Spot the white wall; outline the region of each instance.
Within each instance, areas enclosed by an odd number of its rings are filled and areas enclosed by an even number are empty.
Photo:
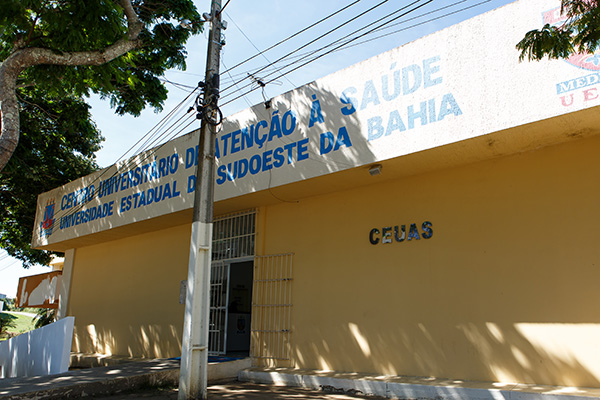
[[[32,376],[49,375],[62,373],[68,370],[74,323],[74,317],[67,317],[59,321],[0,343],[0,378]]]

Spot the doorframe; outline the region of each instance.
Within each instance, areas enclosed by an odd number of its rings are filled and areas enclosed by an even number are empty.
[[[220,329],[224,329],[222,336],[223,338],[222,349],[214,349],[214,343],[210,343],[210,338],[215,336],[209,336],[209,348],[208,355],[223,355],[227,353],[227,340],[229,305],[229,300],[231,288],[231,265],[234,264],[252,261],[252,275],[253,277],[251,290],[253,290],[255,256],[245,256],[247,257],[232,258],[220,260],[211,261],[211,292],[212,290],[212,278],[213,266],[219,264],[226,268],[226,281],[227,283],[225,295],[224,318],[224,325],[215,331],[218,333]],[[212,311],[215,307],[212,301],[214,297],[211,293],[210,297],[211,303],[209,306],[211,311]],[[250,319],[252,317],[252,303],[251,305]],[[213,325],[212,321],[209,320],[209,327]],[[211,312],[209,312],[210,316],[215,315]]]

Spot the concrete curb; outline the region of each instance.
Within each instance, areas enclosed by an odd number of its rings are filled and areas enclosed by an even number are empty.
[[[366,374],[349,374],[287,369],[272,369],[250,368],[240,372],[237,379],[243,382],[250,382],[286,386],[300,387],[334,393],[358,394],[384,397],[393,399],[444,400],[600,400],[600,389],[592,388],[578,388],[520,384],[502,384],[487,382],[475,382],[414,377],[371,376]]]

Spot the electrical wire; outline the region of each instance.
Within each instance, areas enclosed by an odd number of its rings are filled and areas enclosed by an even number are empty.
[[[280,75],[276,78],[270,80],[269,83],[275,81],[276,79],[302,67],[310,62],[314,61],[319,58],[323,57],[323,56],[332,52],[335,51],[339,50],[341,46],[339,46],[334,49],[328,52],[318,56],[289,71],[285,73],[280,73]],[[366,33],[355,38],[350,40],[350,41],[343,43],[342,46],[347,44],[357,39],[373,32],[381,29],[381,27],[409,13],[405,13],[397,17],[392,20],[380,25],[380,26],[374,29],[372,29]],[[150,145],[156,143],[156,139],[148,144],[147,144],[142,147],[147,148]],[[429,1],[414,9],[409,11],[409,12],[413,12],[414,10],[419,8],[429,3],[431,1]],[[392,13],[387,16],[376,21],[377,22],[378,22],[394,14],[395,13]],[[232,100],[224,104],[227,104],[234,100],[235,100],[241,97],[240,95]],[[233,68],[228,68],[230,69],[226,69],[225,73],[229,73]],[[382,2],[370,9],[371,10],[376,7],[386,2]],[[138,153],[144,150],[143,149],[143,148],[138,149]],[[360,17],[370,10],[367,11],[359,15]],[[363,30],[362,29],[358,30],[353,32],[354,33],[361,30]],[[411,5],[416,3],[419,1],[411,3]],[[321,51],[324,47],[316,51]],[[314,50],[311,54],[315,54]],[[339,41],[339,40],[335,42],[334,43],[340,42]],[[256,56],[260,54],[260,52],[256,55],[254,56]],[[350,4],[352,5],[356,3],[357,2]],[[314,24],[310,26],[314,26],[316,24]],[[245,94],[252,92],[250,91]],[[353,20],[357,18],[356,16]],[[237,85],[237,81],[235,84]],[[406,8],[405,6],[403,9]],[[320,20],[323,21],[324,19]],[[293,54],[294,52],[290,53]],[[331,30],[332,31],[336,29]]]
[[[271,73],[271,75],[276,72],[280,72],[280,75],[268,81],[267,83],[273,82],[277,79],[286,75],[324,56],[333,52],[341,50],[344,46],[351,47],[370,41],[377,39],[375,38],[370,39],[362,42],[353,44],[349,46],[348,45],[358,39],[365,36],[384,29],[389,29],[389,24],[394,21],[413,12],[418,9],[432,2],[434,0],[430,0],[396,17],[389,21],[383,23],[367,32],[360,35],[349,40],[330,50],[325,53],[318,55],[311,59],[306,61],[300,65],[286,72],[281,72],[281,68],[272,67],[276,71]],[[170,130],[177,131],[173,134],[168,136],[167,142],[176,136],[181,132],[191,125],[195,120],[191,121],[184,126],[183,125],[187,122],[188,118],[182,122],[181,121],[185,116],[180,118],[167,129]],[[393,32],[377,37],[378,38],[382,37],[420,25],[443,17],[449,15],[483,4],[492,0],[487,0],[463,9],[452,12],[442,16],[431,19],[422,23],[416,24],[398,31]],[[255,45],[254,47],[260,52],[243,62],[238,64],[231,68],[227,68],[224,63],[226,70],[223,72],[228,74],[233,83],[230,87],[235,86],[237,87],[238,83],[243,81],[245,79],[242,79],[236,82],[231,75],[230,71],[246,62],[262,54]],[[362,29],[357,30],[341,39],[335,41],[326,46],[320,48],[320,49],[310,52],[311,55],[324,49],[330,47],[335,43],[336,44],[342,40],[359,31],[364,30],[364,28],[360,28]],[[148,140],[140,147],[147,148],[161,138],[167,137],[163,134],[157,137],[153,140],[149,142]],[[239,99],[240,97],[244,97],[247,103],[248,102],[244,95],[256,90],[254,89],[245,93],[230,100],[222,105],[228,104],[235,100]],[[265,70],[271,66],[284,59],[285,59],[285,56],[273,63],[269,63],[260,70]],[[143,158],[146,159],[150,157],[155,154],[158,149],[157,147]],[[129,153],[133,147],[140,143],[143,138],[142,138],[131,148],[122,156],[117,161],[117,162],[124,157],[125,154]],[[165,119],[171,115],[172,115],[173,111],[166,117],[158,123],[161,124],[163,122],[163,126],[169,119]],[[387,18],[396,13],[397,11],[389,14],[385,17],[381,18],[374,23],[379,22],[386,18]],[[339,11],[319,21],[320,22],[332,16],[341,11],[341,10],[337,10]],[[425,14],[409,19],[410,21],[428,14]],[[133,161],[136,165],[144,160],[137,160],[137,159]],[[312,44],[320,38],[322,38],[324,35],[308,43]],[[406,23],[406,21],[402,21],[404,22],[397,23],[391,26],[395,26],[401,24]],[[416,4],[421,0],[417,0],[409,5],[410,6]],[[359,0],[346,7],[342,9],[343,10],[354,4],[358,3]],[[184,101],[190,97],[195,91],[195,90],[188,95]],[[447,6],[439,9],[435,10],[435,12],[449,7],[451,6]],[[365,14],[364,12],[358,16],[352,19],[353,20]],[[301,32],[298,32],[287,39],[296,36]],[[465,0],[452,4],[454,5],[463,2],[467,0]],[[386,1],[382,2],[375,6],[376,7],[386,2]],[[296,51],[288,53],[288,55],[294,54]],[[284,69],[292,64],[289,64],[283,67]],[[182,101],[176,108],[180,106],[184,102]],[[299,55],[296,57],[302,58],[306,58]],[[286,40],[279,42],[280,44],[286,41]],[[275,45],[268,48],[270,49],[276,46]],[[174,83],[164,79],[169,83]],[[311,25],[311,27],[317,24],[317,23]],[[243,31],[240,28],[240,30],[243,35]],[[247,39],[252,43],[248,37]],[[307,46],[305,44],[302,48]],[[402,9],[408,8],[407,6]],[[178,123],[178,126],[174,125]],[[117,174],[113,174],[113,178],[114,176]],[[296,58],[294,57],[288,57],[291,58]],[[306,27],[303,31],[307,29]],[[140,151],[144,151],[143,149]],[[105,169],[108,170],[109,168]]]
[[[276,63],[286,58],[291,55],[325,37],[338,30],[361,17],[366,15],[389,1],[390,0],[383,0],[374,6],[354,17],[348,20],[323,34],[303,45],[281,57],[274,62]],[[223,92],[233,87],[233,85],[231,85],[220,91]],[[265,68],[262,68],[254,72],[254,76],[255,75],[262,71]]]
[[[222,57],[221,60],[221,65],[222,63],[225,69],[225,73],[227,73],[230,77],[231,79],[231,76],[228,69],[227,68],[223,60],[224,57]],[[247,104],[250,109],[252,107],[252,105],[245,95],[243,98],[244,100]],[[232,81],[234,81],[233,79],[232,77]]]
[[[345,42],[346,46],[334,49],[328,54],[353,47],[387,36],[443,18],[478,6],[491,1],[492,0],[486,0],[476,4],[451,12],[444,14],[440,16],[423,21],[417,24],[411,25],[405,28],[401,29],[353,44],[347,45],[351,40]],[[389,29],[394,26],[405,24],[408,22],[430,15],[457,5],[469,0],[462,0],[408,19],[388,26],[384,26],[367,32],[369,34]],[[327,45],[320,48],[320,49],[302,53],[289,57],[289,59],[303,60],[319,51],[332,47],[343,40],[365,28],[361,28],[348,35],[334,41]],[[281,70],[282,68],[269,68],[270,64],[264,67],[265,72],[270,71]],[[273,71],[261,77],[262,81],[266,77],[273,75]],[[232,93],[228,93],[221,98],[225,99]],[[294,61],[284,67],[283,68],[288,67],[294,64]],[[237,92],[241,91],[238,85],[236,86]],[[316,60],[322,56],[316,56]],[[232,76],[238,76],[243,74],[237,74]],[[246,88],[250,85],[246,85],[242,88]]]
[[[227,1],[223,7],[221,9],[217,15],[217,16],[221,14],[225,9],[230,2],[232,0],[227,0]]]
[[[144,161],[153,155],[159,149],[156,149],[140,159],[139,155],[161,140],[166,139],[163,145],[167,143],[186,129],[197,119],[194,119],[181,128],[191,117],[195,117],[194,115],[185,114],[176,121],[170,123],[163,133],[157,134],[169,122],[176,112],[196,92],[197,88],[195,88],[160,121],[126,151],[117,160],[114,164],[104,169],[97,177],[87,184],[88,187],[103,178],[109,180],[115,177],[118,173],[119,169],[128,169],[135,165]],[[60,209],[56,214],[57,218],[63,217],[67,217],[74,214],[83,208],[87,202],[81,202],[77,206],[71,207],[63,216]],[[132,157],[117,169],[115,165],[122,159],[139,145],[138,149],[135,153],[139,157]],[[115,171],[111,176],[105,175],[114,165],[115,167]],[[99,191],[93,195],[96,197],[101,193]],[[169,135],[170,131],[176,131]],[[88,202],[93,199],[89,198]],[[140,145],[144,139],[144,143]]]
[[[374,30],[372,33],[389,29],[395,26],[405,24],[410,21],[424,17],[468,1],[469,0],[462,0],[457,2],[450,4],[428,12],[391,25]],[[233,68],[229,68],[223,73],[227,73],[229,79],[225,78],[221,78],[221,83],[240,83],[234,78],[241,77],[246,77],[249,72],[242,72],[234,74],[230,72]],[[463,8],[459,10],[448,13],[441,16],[424,21],[420,24],[431,22],[445,17],[483,4],[491,1],[492,0],[487,0],[471,6]],[[266,72],[280,70],[280,68],[276,66],[277,62],[273,63],[270,62],[261,68]],[[300,59],[314,53],[314,51],[308,51],[288,57],[287,59]],[[320,49],[334,46],[349,35],[347,35],[343,38],[338,39]],[[347,46],[349,48],[375,40],[374,38]],[[199,74],[190,73],[179,71],[173,71],[175,72],[184,73],[189,75],[202,76]],[[401,30],[397,30],[388,34],[398,33],[409,28],[407,28]],[[410,25],[410,28],[415,27],[421,24]],[[380,35],[375,38],[380,38],[389,35]],[[258,56],[261,53],[258,53],[251,58]],[[286,62],[285,58],[279,62]],[[345,50],[343,49],[338,49],[334,51]],[[256,49],[257,47],[250,41]],[[235,24],[235,20],[231,22]]]
[[[246,34],[232,18],[226,13],[227,18],[233,23],[240,32],[248,41],[263,57],[269,64],[269,65],[273,65],[273,61],[272,63],[266,56],[252,41]],[[285,79],[294,87],[296,86],[286,75]],[[226,72],[229,73],[228,69]]]
[[[409,14],[422,7],[434,1],[435,0],[428,0],[423,3],[414,7],[414,8],[403,13],[399,15],[388,21],[384,22],[378,26],[358,36],[348,40],[347,42],[341,44],[333,49],[326,52],[317,56],[312,59],[308,60],[301,64],[286,72],[285,74],[288,74],[304,66],[321,58],[326,55],[331,53],[336,50],[354,41],[371,33],[375,30]],[[234,101],[238,99],[241,95],[240,95],[222,104],[222,106],[229,104]],[[417,3],[421,0],[416,0],[401,9],[404,9]],[[378,22],[398,12],[396,10],[395,12],[388,14],[388,16],[381,18],[376,22]],[[267,84],[281,77],[280,75],[264,83]],[[256,89],[252,89],[242,94],[242,95],[249,94]],[[315,53],[322,50],[321,49],[315,50]]]
[[[363,0],[355,0],[355,1],[330,14],[329,15],[314,23],[293,34],[271,46],[263,51],[265,53],[271,50],[314,27],[351,7]],[[224,72],[228,72],[246,63],[259,56],[258,53],[240,62]]]
[[[0,268],[0,272],[1,272],[11,267],[20,262],[20,260],[16,260],[14,261],[13,261],[9,264],[3,268],[1,270]]]
[[[401,29],[396,30],[371,38],[365,40],[360,42],[349,45],[344,50],[348,48],[354,47],[360,45],[405,31],[409,29],[417,27],[421,25],[435,21],[476,7],[492,1],[493,0],[485,0],[478,3],[444,14],[443,15],[425,20],[416,24],[410,25]],[[449,8],[456,5],[464,2],[469,0],[462,0],[447,6],[437,9],[432,12],[426,13],[410,19],[379,29],[378,31],[389,29],[394,26],[401,25],[405,23],[444,9]]]
[[[309,55],[313,55],[345,39],[363,30],[368,28],[368,25],[355,30],[343,37],[338,39],[333,42],[318,49],[310,52]],[[370,24],[371,25],[375,23],[380,22],[402,11],[415,4],[420,2],[422,0],[416,0],[411,3],[393,12],[382,17],[375,21]],[[385,2],[382,2],[360,15],[360,16],[364,15],[372,10],[377,7],[383,4]],[[315,56],[313,59],[301,65],[305,65],[315,60],[320,58],[328,53],[319,56]],[[289,67],[297,62],[293,62],[288,64],[281,68],[282,69]],[[266,83],[270,83],[274,80],[278,79],[281,75],[269,81]],[[331,32],[346,24],[342,24],[336,28],[330,31]],[[265,78],[274,74],[270,73],[266,75],[263,77]],[[232,94],[229,93],[225,95],[222,97],[224,98]],[[251,85],[246,85],[241,88],[244,89]],[[285,56],[279,59],[281,60],[287,57]],[[318,37],[317,39],[311,42],[311,43],[319,39]],[[303,60],[299,60],[298,62],[305,61]],[[294,69],[287,73],[294,71]],[[295,52],[287,53],[292,54]],[[350,43],[353,40],[349,40]],[[260,70],[256,72],[254,73],[260,72]],[[392,20],[387,22],[394,21]]]

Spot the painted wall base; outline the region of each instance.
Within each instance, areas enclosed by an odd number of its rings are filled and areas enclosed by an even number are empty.
[[[380,396],[393,399],[473,400],[577,400],[600,399],[600,389],[550,386],[527,384],[517,384],[467,381],[430,378],[422,377],[376,376],[364,374],[350,373],[323,372],[307,370],[250,368],[240,372],[238,376],[239,381],[299,387],[321,390],[325,392],[370,395]]]

